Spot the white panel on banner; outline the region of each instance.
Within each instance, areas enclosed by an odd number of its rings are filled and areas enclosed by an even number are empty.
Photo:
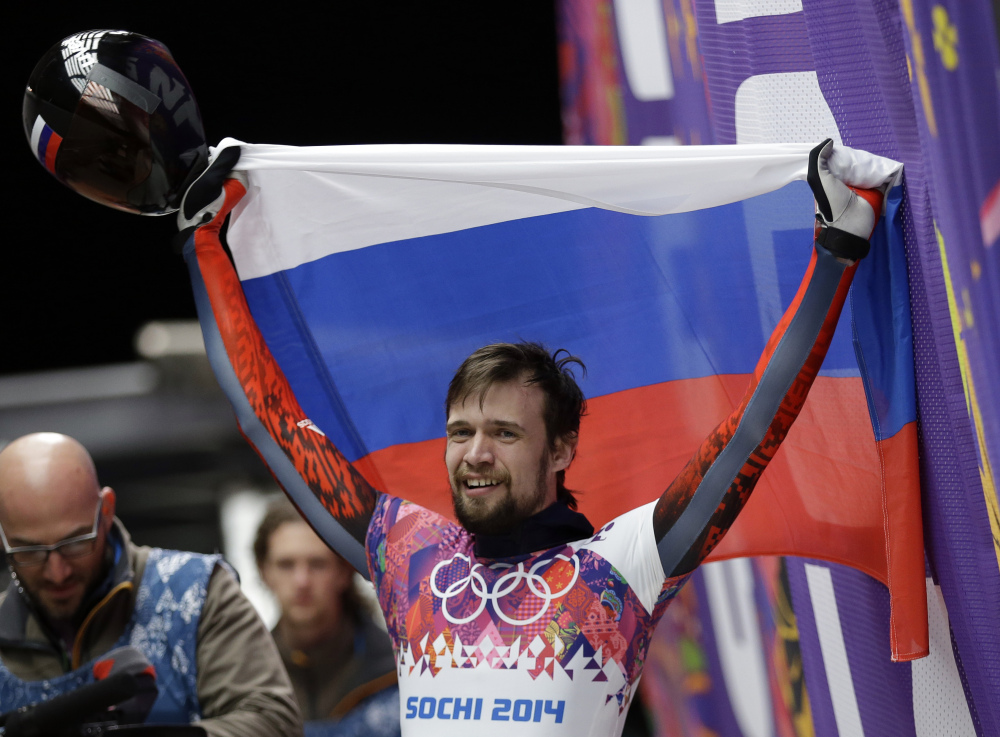
[[[649,136],[642,139],[641,145],[648,146],[673,146],[682,145],[681,140],[676,136]]]
[[[831,697],[839,737],[864,737],[864,733],[848,658],[830,571],[827,567],[810,564],[805,564],[808,586],[816,623],[828,685]]]
[[[728,561],[706,564],[703,568],[711,616],[726,687],[735,716],[744,737],[770,737],[774,734],[773,711],[769,690],[769,681],[761,639],[754,592],[754,580],[751,562],[747,559],[735,559]]]
[[[737,90],[735,101],[736,134],[738,143],[789,142],[818,142],[830,136],[839,145],[842,140],[834,117],[821,91],[815,71],[755,75],[745,80]]]
[[[753,17],[781,15],[803,11],[802,0],[715,0],[716,20],[720,24],[739,21]]]
[[[669,57],[663,12],[659,0],[614,0],[615,17],[627,80],[633,94],[639,101],[646,101],[670,99],[674,97],[674,86]]]
[[[948,615],[941,590],[929,577],[926,581],[929,628],[930,653],[928,657],[913,661],[911,665],[913,710],[917,737],[972,737],[976,734],[954,656]]]

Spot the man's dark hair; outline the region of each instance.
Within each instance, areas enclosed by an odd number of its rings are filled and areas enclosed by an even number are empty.
[[[571,364],[578,364],[584,377],[587,369],[581,360],[564,349],[560,349],[550,354],[547,348],[537,342],[522,342],[516,343],[501,343],[485,346],[472,353],[461,365],[450,383],[445,404],[446,416],[454,405],[464,403],[469,397],[478,396],[482,406],[488,389],[495,384],[518,380],[539,386],[545,397],[543,416],[549,448],[554,450],[556,439],[578,436],[581,417],[586,413],[586,400],[573,374]],[[565,471],[558,471],[557,476],[557,498],[573,509],[577,509],[577,501],[573,492],[564,486]]]
[[[283,495],[272,500],[268,505],[264,516],[258,527],[254,541],[253,548],[258,569],[262,569],[269,553],[269,549],[271,537],[284,523],[306,523],[305,519],[290,501]],[[345,590],[341,600],[345,614],[356,622],[361,622],[366,608],[353,584]],[[331,550],[347,567],[351,566],[337,553]]]

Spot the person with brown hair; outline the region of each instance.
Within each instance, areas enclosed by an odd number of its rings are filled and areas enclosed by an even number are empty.
[[[287,499],[280,497],[270,503],[256,533],[254,552],[261,578],[278,602],[281,614],[272,634],[289,675],[305,721],[340,720],[354,710],[369,711],[368,720],[381,726],[380,734],[399,734],[399,712],[395,665],[391,643],[385,631],[377,625],[354,585],[353,568],[317,536]]]

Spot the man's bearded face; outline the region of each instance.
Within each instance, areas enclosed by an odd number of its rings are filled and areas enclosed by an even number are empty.
[[[545,395],[537,386],[511,381],[491,386],[483,397],[473,396],[450,408],[447,427],[446,465],[449,473],[456,517],[467,530],[474,533],[497,534],[510,531],[522,521],[553,503],[556,498],[556,470],[553,463],[555,453],[549,446],[543,415]]]

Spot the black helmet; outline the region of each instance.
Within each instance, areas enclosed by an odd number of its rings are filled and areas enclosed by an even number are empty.
[[[24,97],[23,123],[31,148],[41,164],[62,182],[84,196],[114,208],[145,215],[166,214],[177,210],[187,186],[207,167],[208,152],[200,113],[188,82],[163,43],[127,31],[95,30],[71,35],[52,47],[40,60],[31,75]]]

